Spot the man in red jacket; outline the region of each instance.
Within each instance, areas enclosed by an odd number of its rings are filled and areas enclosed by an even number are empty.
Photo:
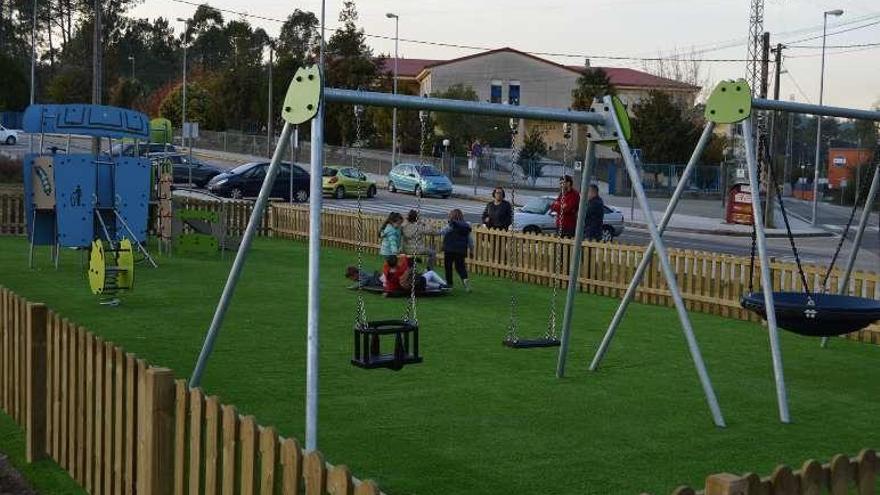
[[[573,180],[570,175],[566,175],[560,179],[560,193],[556,200],[551,204],[550,210],[556,213],[556,225],[558,230],[560,230],[563,237],[573,237],[575,232],[580,198],[579,193],[573,187]]]

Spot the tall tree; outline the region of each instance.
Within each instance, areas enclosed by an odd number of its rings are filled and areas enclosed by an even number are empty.
[[[501,118],[439,112],[435,114],[437,131],[444,137],[450,139],[454,153],[462,155],[476,138],[493,146],[504,146],[509,144],[509,128],[507,119]],[[478,101],[478,95],[472,87],[461,84],[455,84],[444,91],[432,93],[433,97],[471,101]]]
[[[616,92],[607,73],[602,68],[586,66],[583,72],[577,81],[575,89],[572,90],[572,109],[579,110],[586,110],[590,108],[595,98],[601,97],[607,95],[614,95]]]
[[[645,161],[649,163],[686,163],[700,134],[698,123],[690,116],[688,111],[675,103],[667,92],[652,90],[645,99],[634,106],[634,113],[632,121],[633,135],[632,144],[634,148],[640,148]]]
[[[364,30],[357,27],[358,13],[354,1],[346,0],[338,18],[342,26],[337,29],[327,42],[325,61],[325,78],[329,86],[349,89],[370,88],[378,78],[381,61],[374,60],[372,49],[367,45]],[[333,143],[347,144],[354,138],[350,106],[329,106],[326,112],[326,120],[329,124],[325,130],[326,141]]]

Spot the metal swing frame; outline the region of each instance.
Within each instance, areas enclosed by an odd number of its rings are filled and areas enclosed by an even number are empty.
[[[278,142],[217,306],[189,383],[190,387],[198,387],[232,298],[263,213],[295,125],[311,121],[310,200],[308,253],[306,417],[305,448],[309,450],[317,449],[319,356],[321,216],[323,200],[322,183],[325,103],[358,104],[373,106],[564,122],[588,125],[616,136],[631,177],[637,178],[637,173],[619,122],[615,115],[610,97],[605,99],[605,112],[577,111],[536,107],[507,105],[329,88],[324,87],[319,67],[299,68],[292,81],[282,112],[285,122]],[[573,302],[580,270],[581,250],[575,249],[570,271],[557,375],[563,376],[573,314]],[[692,355],[716,423],[723,426],[723,420],[696,341],[686,324],[687,311],[679,304],[679,311]],[[658,228],[649,213],[649,228],[666,273],[674,299],[681,302],[681,295],[670,267]],[[591,139],[588,143],[580,190],[588,187],[595,157],[596,139]],[[586,194],[581,194],[574,246],[583,245]],[[835,116],[880,120],[879,113],[844,109]],[[765,110],[788,110],[790,102],[761,101]],[[646,198],[638,180],[634,180],[643,210],[650,213]],[[763,235],[761,241],[763,261],[766,257]],[[298,84],[312,85],[303,90]],[[308,114],[303,118],[304,108],[308,108]],[[762,263],[762,270],[766,270],[766,263]]]
[[[596,371],[608,349],[626,310],[633,298],[656,247],[661,263],[667,263],[661,236],[674,212],[687,181],[712,135],[716,122],[707,114],[709,118],[702,134],[671,198],[658,229],[654,224],[651,212],[642,201],[644,194],[631,156],[624,140],[621,140],[621,151],[638,198],[647,219],[652,238],[640,263],[590,365],[590,371]],[[760,266],[763,291],[780,422],[787,423],[791,422],[787,396],[775,309],[765,231],[763,224],[763,212],[759,194],[752,194],[752,211]],[[764,99],[751,99],[750,104],[752,109],[772,111],[783,111],[823,116],[866,120],[880,122],[880,112]],[[738,123],[742,129],[746,150],[746,158],[749,181],[753,191],[758,191],[760,187],[758,172],[757,148],[753,130],[751,112],[740,111],[742,118],[728,122],[717,120],[717,123]],[[839,294],[845,293],[854,264],[870,214],[868,205],[873,203],[880,181],[880,165],[876,170],[851,251],[848,258],[846,270],[838,289]],[[676,286],[670,285],[669,289],[678,310],[682,305],[680,293]],[[564,367],[564,354],[560,350],[560,365]],[[680,317],[686,314],[679,310]]]

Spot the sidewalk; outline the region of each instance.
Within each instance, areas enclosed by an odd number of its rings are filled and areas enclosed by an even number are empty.
[[[705,211],[707,215],[700,215],[676,213],[667,227],[667,231],[685,232],[716,235],[737,236],[751,236],[751,226],[724,223],[720,211],[720,204],[717,215],[712,209],[690,208],[697,211]],[[453,184],[453,197],[474,201],[487,202],[491,200],[492,188],[481,186],[474,187],[470,185]],[[637,205],[632,215],[630,206],[618,206],[618,198],[605,198],[607,203],[616,207],[623,213],[627,227],[647,230],[646,218]],[[834,235],[826,230],[812,226],[799,218],[790,215],[790,223],[794,237],[824,237]],[[235,161],[240,162],[268,160],[264,157],[200,149],[193,149],[194,154],[227,161]],[[531,198],[554,194],[550,192],[516,188],[515,194],[515,206],[521,206]],[[783,237],[787,235],[781,215],[775,210],[775,223],[783,228],[766,229],[766,237]],[[667,203],[653,198],[650,201],[655,222],[659,224]],[[377,183],[378,188],[386,187],[386,176],[372,173],[365,173],[369,178]],[[679,211],[686,208],[687,199],[683,199],[679,205]]]

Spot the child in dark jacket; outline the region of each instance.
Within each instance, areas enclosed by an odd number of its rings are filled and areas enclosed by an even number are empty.
[[[445,273],[449,288],[453,286],[453,266],[461,279],[466,291],[471,292],[465,260],[469,249],[473,249],[473,240],[471,234],[471,226],[464,219],[461,209],[453,209],[448,216],[448,225],[442,229]]]

